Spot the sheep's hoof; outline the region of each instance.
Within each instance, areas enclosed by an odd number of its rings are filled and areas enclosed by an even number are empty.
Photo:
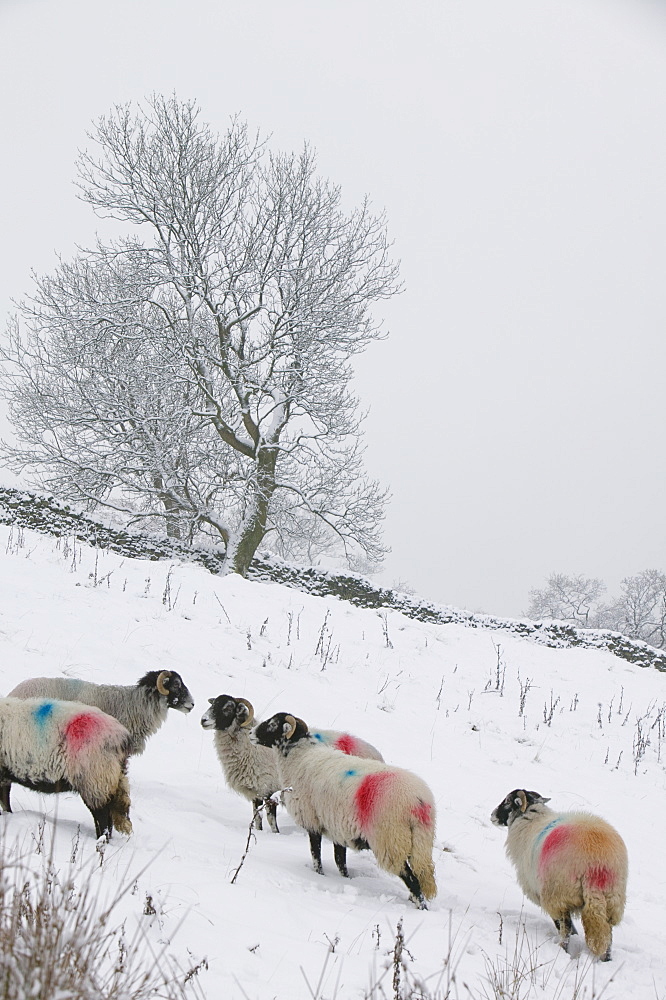
[[[600,961],[604,962],[608,962],[611,961],[611,951],[610,946],[602,956],[600,956]]]

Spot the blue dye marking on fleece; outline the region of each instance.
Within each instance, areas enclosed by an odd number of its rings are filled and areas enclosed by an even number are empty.
[[[354,769],[350,769],[345,772],[345,776],[355,776],[358,772]]]
[[[321,734],[316,732],[311,734],[312,735],[313,735],[315,739],[323,743],[323,739]]]
[[[44,727],[52,715],[54,706],[53,702],[49,701],[44,701],[37,708],[33,710],[33,716],[36,722],[40,727]]]
[[[541,849],[541,846],[547,834],[556,826],[562,822],[562,818],[558,817],[545,826],[536,837],[533,848],[533,852],[535,853]]]
[[[552,821],[543,828],[538,835],[536,839],[536,843],[539,844],[552,829],[562,821],[559,817]]]

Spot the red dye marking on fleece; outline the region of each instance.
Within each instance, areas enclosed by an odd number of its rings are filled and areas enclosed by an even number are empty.
[[[570,842],[572,835],[571,827],[562,825],[554,828],[546,837],[543,843],[539,860],[539,871],[543,870],[551,859],[560,849],[564,847]]]
[[[412,808],[411,813],[422,825],[428,827],[432,825],[432,805],[419,799],[419,805]]]
[[[354,755],[357,748],[357,743],[354,737],[348,734],[343,734],[334,742],[333,746],[348,755]]]
[[[358,820],[362,828],[371,823],[376,809],[380,802],[385,790],[395,780],[395,775],[389,771],[367,774],[361,781],[355,793],[355,802]]]
[[[597,889],[603,891],[607,890],[615,881],[614,874],[611,870],[603,866],[596,866],[589,868],[586,874],[586,881],[589,887],[593,889]]]
[[[65,733],[68,749],[75,752],[81,749],[91,742],[92,738],[96,736],[104,726],[105,719],[91,713],[81,713],[71,718],[65,728]]]

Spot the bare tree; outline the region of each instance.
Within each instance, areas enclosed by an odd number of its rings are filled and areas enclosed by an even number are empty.
[[[621,592],[618,598],[602,609],[602,621],[605,626],[621,632],[631,638],[641,639],[658,648],[664,648],[666,644],[666,574],[654,569],[643,571],[635,576],[623,579],[621,583]]]
[[[605,590],[605,586],[601,580],[594,578],[587,578],[581,575],[569,576],[562,574],[552,574],[547,580],[547,586],[543,589],[534,589],[530,591],[530,601],[527,614],[533,620],[552,619],[567,621],[582,627],[598,627],[599,598]]]
[[[373,215],[367,202],[349,213],[342,210],[340,190],[316,175],[314,157],[307,146],[300,155],[274,154],[236,119],[221,138],[201,122],[196,104],[156,96],[143,107],[120,106],[97,122],[90,136],[98,151],[81,153],[78,166],[80,194],[98,214],[137,227],[131,235],[101,242],[36,282],[36,292],[10,324],[1,379],[19,442],[4,449],[9,463],[65,497],[108,506],[144,518],[160,517],[170,534],[191,537],[202,530],[223,543],[228,568],[244,574],[258,545],[270,531],[278,548],[317,551],[341,543],[348,555],[380,559],[384,551],[379,532],[387,494],[364,474],[361,442],[362,414],[350,389],[352,357],[382,335],[369,307],[399,290],[397,266],[390,258],[384,217]]]

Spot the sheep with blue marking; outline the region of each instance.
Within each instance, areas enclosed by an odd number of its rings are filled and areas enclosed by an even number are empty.
[[[322,729],[310,729],[310,735],[325,746],[340,750],[345,754],[384,762],[384,757],[377,748],[365,740],[349,733],[336,730]]]
[[[518,881],[525,895],[549,914],[558,928],[561,946],[568,951],[570,936],[576,933],[571,917],[580,912],[587,946],[594,955],[604,961],[611,959],[612,928],[621,921],[625,906],[628,863],[626,846],[617,831],[603,819],[585,812],[556,812],[545,804],[551,800],[533,791],[517,789],[507,795],[491,815],[493,824],[507,827],[506,853],[516,869]]]
[[[83,680],[64,677],[44,677],[28,679],[20,683],[9,693],[9,697],[25,699],[35,697],[78,702],[95,706],[116,719],[130,732],[132,740],[131,755],[144,753],[147,739],[157,731],[166,719],[169,708],[188,714],[194,706],[194,702],[179,673],[171,670],[148,671],[135,685],[99,684]]]
[[[419,908],[427,909],[426,899],[434,898],[437,891],[432,857],[435,823],[435,803],[430,789],[419,777],[408,771],[374,760],[345,755],[340,751],[321,746],[312,737],[305,722],[287,713],[278,713],[256,727],[255,737],[259,745],[277,749],[281,786],[289,789],[285,796],[285,803],[293,819],[308,832],[315,871],[322,874],[321,841],[323,835],[333,841],[335,861],[341,874],[347,878],[346,849],[371,849],[380,867],[400,877],[409,890],[410,898]]]
[[[204,729],[215,730],[214,745],[228,785],[235,791],[253,803],[255,829],[262,830],[261,809],[265,809],[268,822],[273,832],[279,833],[276,815],[277,803],[272,797],[281,787],[277,756],[273,750],[261,746],[252,740],[251,728],[255,722],[253,706],[247,699],[221,695],[209,701],[210,707],[201,718],[201,724]],[[348,733],[332,730],[318,730],[315,735],[321,745],[334,745],[346,752],[356,752],[357,756],[371,755],[376,759],[382,759],[378,750],[365,741]],[[354,747],[355,751],[342,749]]]
[[[81,703],[39,699],[20,699],[9,697],[0,699],[0,809],[11,813],[10,794],[12,782],[42,793],[78,792],[93,816],[97,836],[110,835],[114,828],[127,835],[133,831],[129,817],[130,800],[126,769],[132,739],[126,728],[114,718],[98,709]]]

